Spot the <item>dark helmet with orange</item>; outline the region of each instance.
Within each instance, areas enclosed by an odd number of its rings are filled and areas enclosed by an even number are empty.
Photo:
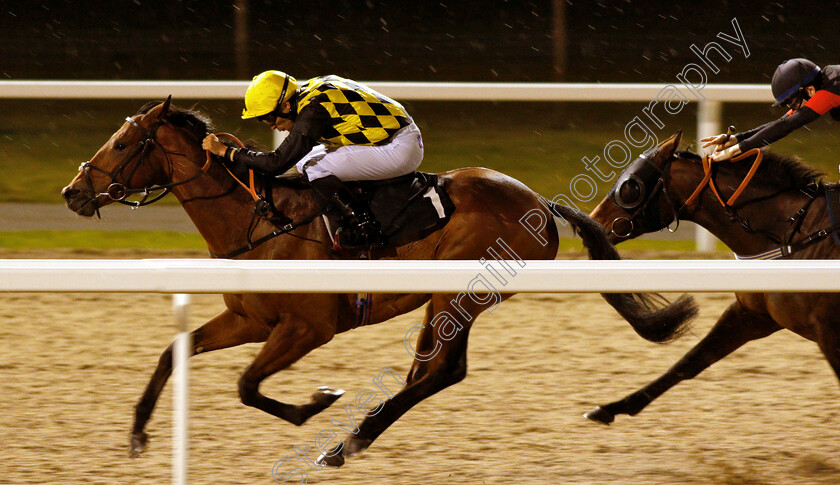
[[[806,86],[812,85],[819,81],[820,69],[815,63],[803,58],[797,58],[788,60],[778,66],[772,77],[771,86],[773,95],[776,101],[772,106],[786,105],[796,97],[801,96]]]

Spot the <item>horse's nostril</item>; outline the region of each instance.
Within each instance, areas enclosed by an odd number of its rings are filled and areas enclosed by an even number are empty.
[[[67,187],[63,190],[62,191],[62,195],[66,201],[70,202],[71,201],[78,197],[81,192],[79,189],[72,188],[68,187]]]

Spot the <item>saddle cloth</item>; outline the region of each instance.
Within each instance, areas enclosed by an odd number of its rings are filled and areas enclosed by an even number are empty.
[[[444,188],[443,181],[435,174],[420,172],[415,172],[400,177],[378,181],[345,182],[346,186],[358,197],[369,203],[374,217],[378,222],[388,245],[402,245],[422,238],[446,225],[455,209],[454,205]],[[332,211],[325,215],[327,227],[333,239],[338,228],[338,214]]]

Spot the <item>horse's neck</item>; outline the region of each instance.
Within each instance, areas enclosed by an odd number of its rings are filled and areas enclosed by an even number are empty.
[[[248,232],[254,216],[254,201],[243,188],[237,185],[231,192],[232,181],[230,175],[217,166],[212,166],[207,174],[200,176],[195,180],[173,188],[174,193],[206,242],[211,253],[224,254],[238,249],[248,244]],[[299,214],[313,203],[308,197],[303,200],[295,200],[296,191],[289,189],[280,189],[274,191],[274,200],[277,208],[296,221],[307,214]],[[266,222],[260,222],[253,234],[253,240],[273,231],[275,227]],[[288,238],[281,238],[272,241],[272,247],[286,243],[296,243]]]
[[[738,221],[733,221],[716,199],[706,197],[703,201],[704,206],[686,218],[708,230],[737,254],[756,254],[779,246],[770,239],[759,232],[746,231]],[[781,238],[788,236],[793,227],[789,222],[791,217],[808,202],[808,198],[801,193],[792,191],[765,201],[745,205],[737,209],[737,216],[748,223],[754,231],[765,231]],[[816,206],[811,208],[802,227],[802,232],[808,233],[810,226],[818,225],[823,216]],[[753,198],[746,192],[735,205],[743,204]],[[819,199],[815,205],[821,205]]]
[[[235,192],[229,195],[220,196],[230,191],[230,186],[224,184],[215,176],[207,174],[199,177],[195,180],[176,187],[172,191],[202,236],[206,241],[211,252],[224,252],[226,248],[230,247],[233,241],[244,236],[250,216],[241,197]]]

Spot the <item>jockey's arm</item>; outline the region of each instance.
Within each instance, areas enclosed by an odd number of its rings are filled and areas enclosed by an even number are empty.
[[[817,119],[830,110],[840,105],[840,96],[825,90],[819,90],[808,101],[806,105],[794,112],[789,112],[776,121],[771,122],[749,131],[736,135],[740,149],[742,153],[753,148],[763,147],[786,136],[795,130]]]
[[[750,130],[733,135],[734,139],[743,141],[748,139],[766,127],[773,122],[769,122],[764,124]]]
[[[806,106],[791,114],[786,114],[777,120],[764,125],[750,137],[738,143],[742,153],[754,148],[759,148],[770,144],[786,136],[797,129],[815,120],[821,116],[812,109]],[[737,136],[738,140],[742,140],[740,136]]]
[[[330,125],[330,119],[325,109],[319,105],[313,103],[302,110],[297,117],[293,127],[284,141],[273,152],[260,152],[243,149],[235,150],[232,156],[233,162],[244,165],[249,168],[261,173],[271,176],[277,176],[287,171],[315,146]]]

